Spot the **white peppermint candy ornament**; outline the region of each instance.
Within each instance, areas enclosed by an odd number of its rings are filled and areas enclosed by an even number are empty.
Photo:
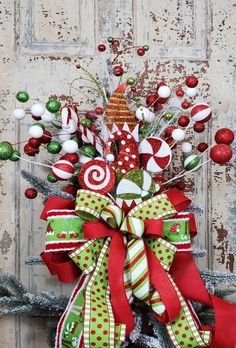
[[[74,167],[72,163],[66,160],[59,160],[53,164],[52,168],[52,172],[55,177],[60,180],[66,180],[70,179],[73,175],[74,169]]]
[[[149,137],[143,140],[142,140],[139,146],[139,150],[140,158],[142,165],[145,169],[153,173],[157,173],[162,171],[166,168],[167,168],[171,161],[171,150],[169,146],[165,141],[160,138],[156,137]]]
[[[191,110],[191,116],[193,121],[195,122],[199,122],[203,123],[207,122],[211,119],[212,115],[212,111],[209,105],[204,103],[198,103],[193,106]]]

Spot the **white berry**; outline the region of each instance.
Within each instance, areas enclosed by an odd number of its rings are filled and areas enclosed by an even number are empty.
[[[24,119],[26,114],[24,110],[21,108],[17,108],[13,111],[13,115],[15,119],[20,120]]]
[[[45,122],[52,122],[55,118],[55,114],[50,112],[47,110],[46,109],[44,113],[41,117],[41,119]]]
[[[192,150],[192,145],[190,143],[186,142],[184,142],[183,144],[182,142],[181,148],[184,153],[190,153]]]
[[[160,86],[158,90],[158,95],[162,98],[168,98],[170,96],[171,92],[170,88],[167,86]]]
[[[176,129],[174,130],[173,130],[172,134],[172,138],[176,141],[182,141],[185,137],[185,132],[181,129]]]
[[[40,126],[34,125],[30,127],[29,132],[30,135],[35,138],[40,138],[43,134],[44,131],[43,130]]]
[[[63,150],[67,153],[76,153],[74,152],[78,151],[78,144],[73,140],[66,140],[63,144],[62,146]]]
[[[40,117],[44,114],[45,110],[45,106],[43,104],[39,103],[36,103],[32,105],[31,110],[32,115],[39,117]]]

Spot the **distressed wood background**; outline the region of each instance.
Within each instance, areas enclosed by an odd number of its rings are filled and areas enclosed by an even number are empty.
[[[1,141],[6,139],[14,143],[27,138],[27,125],[20,128],[10,115],[15,105],[15,93],[20,90],[28,90],[32,99],[45,100],[48,95],[55,94],[65,100],[69,94],[69,82],[79,75],[75,65],[81,62],[94,72],[101,73],[101,62],[96,49],[97,44],[110,35],[125,39],[127,43],[149,44],[151,49],[146,56],[146,60],[135,55],[125,59],[130,68],[131,75],[139,71],[143,81],[143,89],[147,87],[147,79],[153,83],[163,78],[172,84],[189,74],[193,73],[200,77],[200,89],[206,101],[214,108],[213,127],[204,134],[210,143],[216,127],[225,126],[233,128],[236,115],[235,80],[235,54],[236,0],[173,0],[169,1],[153,0],[65,0],[13,0],[0,0],[0,47],[1,51],[0,78],[0,93]],[[49,275],[45,267],[41,266],[28,267],[23,264],[27,256],[40,253],[43,248],[44,223],[38,219],[42,204],[42,198],[31,202],[24,199],[23,193],[27,185],[19,176],[19,169],[24,168],[38,172],[38,167],[30,168],[24,163],[15,163],[1,162],[1,193],[0,268],[16,275],[31,292],[51,289],[57,294],[69,294],[73,285],[69,286],[62,286]],[[223,167],[210,163],[208,167],[190,177],[187,187],[190,195],[194,198],[195,205],[203,209],[203,213],[198,215],[199,234],[197,244],[208,250],[208,255],[199,262],[199,267],[233,272],[235,264],[229,241],[235,227],[235,209],[233,205],[235,197],[235,174],[233,163]],[[0,319],[0,332],[1,342],[4,346],[22,348],[48,348],[45,319]],[[195,188],[191,185],[196,178]]]

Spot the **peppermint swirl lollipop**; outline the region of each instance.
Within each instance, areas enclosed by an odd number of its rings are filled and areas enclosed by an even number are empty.
[[[96,159],[88,162],[83,165],[80,171],[79,176],[79,183],[82,189],[86,189],[100,193],[104,194],[110,191],[113,187],[115,183],[115,174],[112,168],[108,165],[102,160],[96,160]]]

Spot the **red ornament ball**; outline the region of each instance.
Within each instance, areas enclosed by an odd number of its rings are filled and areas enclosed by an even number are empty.
[[[36,189],[32,188],[29,188],[25,190],[25,194],[24,192],[26,198],[31,199],[35,199],[37,197],[37,193],[38,194]]]
[[[202,153],[203,152],[206,150],[207,150],[208,146],[208,144],[203,142],[201,143],[199,143],[197,147],[198,151]]]
[[[95,110],[96,115],[102,115],[104,111],[102,107],[97,107]]]
[[[187,127],[190,122],[190,121],[189,117],[188,117],[184,115],[183,115],[179,117],[178,121],[178,125],[182,127]]]
[[[225,144],[229,145],[233,142],[234,138],[234,134],[232,130],[227,128],[222,128],[218,130],[215,135],[215,139],[216,143],[221,144]]]
[[[89,111],[85,113],[85,118],[92,120],[95,120],[96,119],[96,115],[93,113]]]
[[[145,53],[145,51],[143,47],[141,47],[137,49],[137,53],[139,56],[143,56]]]
[[[158,98],[158,94],[156,93],[152,94],[151,94],[146,97],[146,104],[148,107],[155,104],[156,101],[157,103]]]
[[[137,91],[137,87],[135,86],[131,86],[131,90],[132,92],[136,92]]]
[[[203,123],[197,122],[196,122],[193,127],[193,130],[197,133],[202,133],[205,129],[205,125]]]
[[[104,52],[106,50],[106,46],[103,44],[99,44],[98,47],[98,51],[100,52]]]
[[[120,45],[120,41],[117,39],[113,39],[112,42],[112,46],[115,47],[119,47]]]
[[[188,76],[185,81],[185,82],[187,86],[187,87],[192,88],[196,87],[198,85],[198,81],[197,77],[193,76]]]
[[[154,182],[157,183],[164,183],[165,182],[164,175],[163,173],[158,173],[160,174],[156,174],[153,178]]]
[[[34,148],[38,149],[41,144],[41,139],[39,138],[32,138],[34,137],[30,138],[28,141],[28,144]]]
[[[189,108],[190,107],[190,103],[186,100],[184,100],[181,104],[182,108],[185,109]]]
[[[44,144],[50,143],[52,139],[52,135],[51,132],[50,132],[46,130],[45,129],[41,138],[38,138],[42,141],[40,142]]]
[[[176,91],[176,96],[181,97],[185,96],[184,95],[184,92],[182,88],[178,88]]]
[[[167,137],[171,137],[172,133],[176,128],[177,130],[177,127],[175,126],[170,126],[166,128],[164,132],[164,136]]]
[[[115,66],[113,69],[113,73],[115,76],[119,76],[118,77],[123,75],[124,71],[122,67],[120,66]]]
[[[24,153],[28,155],[29,156],[34,156],[39,153],[39,149],[31,146],[31,145],[27,143],[26,145],[25,143],[24,149]]]
[[[210,157],[212,160],[214,162],[218,164],[224,164],[226,163],[232,158],[233,152],[230,146],[226,144],[217,144],[211,149],[210,153]]]
[[[178,180],[176,184],[177,188],[180,190],[184,190],[186,186],[184,180]]]
[[[79,155],[76,153],[68,153],[66,154],[59,159],[61,159],[66,160],[73,164],[74,164],[78,163],[79,159]]]

